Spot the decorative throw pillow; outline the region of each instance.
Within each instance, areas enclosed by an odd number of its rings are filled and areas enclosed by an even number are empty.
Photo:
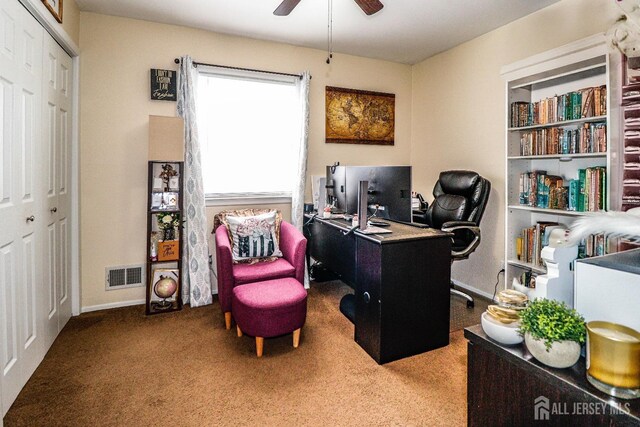
[[[274,211],[259,215],[247,217],[226,215],[225,223],[229,231],[232,248],[232,255],[234,262],[246,262],[247,260],[268,258],[275,257],[282,257],[276,232],[276,222],[277,212]]]

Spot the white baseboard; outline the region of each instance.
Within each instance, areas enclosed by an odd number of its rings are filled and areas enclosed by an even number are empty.
[[[90,306],[84,306],[80,309],[82,313],[91,312],[101,310],[117,308],[130,306],[137,305],[142,305],[146,303],[145,299],[140,299],[138,300],[133,300],[118,302],[111,303],[101,304]]]
[[[493,293],[490,294],[486,292],[464,283],[454,279],[450,279],[454,284],[455,285],[459,287],[469,291],[480,295],[485,297],[490,300],[492,299],[493,295]]]

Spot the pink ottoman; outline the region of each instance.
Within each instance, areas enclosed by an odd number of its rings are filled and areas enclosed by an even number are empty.
[[[293,347],[298,348],[301,327],[305,324],[307,305],[307,293],[302,284],[292,277],[250,283],[234,287],[232,295],[232,313],[237,325],[238,337],[245,333],[256,338],[256,355],[261,358],[263,351],[264,338],[279,336],[293,332]]]

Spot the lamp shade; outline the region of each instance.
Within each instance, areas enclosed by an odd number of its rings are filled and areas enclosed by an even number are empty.
[[[182,118],[178,117],[159,116],[149,115],[149,135],[148,148],[150,161],[184,161],[184,122]]]

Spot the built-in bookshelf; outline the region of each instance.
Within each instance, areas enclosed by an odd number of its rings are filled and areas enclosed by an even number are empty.
[[[611,96],[610,56],[604,37],[595,36],[503,67],[502,74],[506,81],[506,163],[505,186],[506,203],[505,222],[505,284],[510,285],[514,278],[527,281],[547,272],[539,252],[547,243],[552,230],[566,228],[578,217],[611,208],[612,191],[617,191],[617,186],[610,183],[619,179],[617,168],[612,168],[612,145],[619,144],[619,137],[612,131]],[[600,235],[586,240],[579,256],[596,255],[609,250],[607,241]]]
[[[622,72],[623,70],[621,98],[622,109],[623,147],[622,200],[621,210],[625,211],[640,206],[640,64],[638,60],[628,61],[625,55],[623,59]]]

